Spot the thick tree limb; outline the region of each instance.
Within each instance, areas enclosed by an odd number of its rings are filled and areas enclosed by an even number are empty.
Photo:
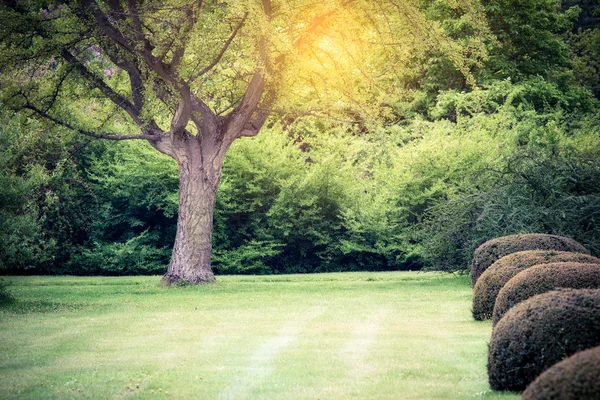
[[[138,113],[140,113],[143,107],[143,95],[144,87],[140,72],[136,65],[120,65],[126,71],[127,71],[129,76],[132,95],[134,102],[134,106]]]
[[[133,100],[133,105],[136,111],[140,113],[143,107],[144,102],[143,99],[143,93],[145,89],[140,69],[134,61],[126,60],[127,56],[123,56],[121,51],[118,46],[114,46],[115,52],[105,51],[111,61],[120,68],[127,72],[129,77],[131,93]]]
[[[93,15],[102,32],[111,40],[132,54],[136,54],[135,43],[132,39],[126,36],[118,29],[113,26],[107,15],[102,12],[98,4],[93,0],[82,0],[83,7],[87,9],[91,9]]]
[[[171,133],[176,134],[182,133],[185,128],[190,120],[191,116],[192,109],[191,104],[191,93],[188,88],[185,94],[185,96],[180,102],[177,107],[175,114],[172,119],[170,129]]]
[[[260,67],[255,73],[249,85],[239,106],[234,109],[226,118],[227,128],[234,136],[238,136],[242,131],[247,123],[250,119],[257,108],[263,94],[265,86],[264,67]]]
[[[106,3],[112,11],[111,16],[117,19],[122,21],[124,19],[125,13],[120,0],[105,0]]]
[[[141,52],[141,54],[151,68],[158,73],[161,78],[170,83],[179,93],[181,98],[174,116],[171,122],[171,134],[181,134],[190,120],[192,108],[191,103],[191,91],[188,85],[176,75],[174,71],[162,61],[153,56],[152,51],[154,47],[146,37],[143,32],[143,28],[135,0],[128,0],[127,3],[131,18],[133,22],[137,42],[143,43],[144,48]]]
[[[143,26],[141,20],[139,16],[139,12],[137,8],[136,0],[127,0],[127,4],[129,11],[129,15],[132,20],[134,29],[135,36],[137,41],[144,44],[145,53],[149,53],[151,56],[154,46],[150,42],[145,36],[143,32]]]
[[[146,133],[130,135],[122,135],[114,133],[106,132],[97,133],[81,128],[75,126],[67,122],[55,117],[31,104],[24,95],[27,103],[22,107],[32,111],[41,117],[50,121],[57,125],[61,126],[86,136],[96,139],[101,139],[117,141],[128,140],[146,140],[157,150],[174,158],[174,154],[171,142],[167,133],[161,131],[155,123],[153,122],[143,130],[150,133]]]
[[[196,96],[192,96],[192,102],[194,110],[191,115],[191,118],[198,130],[198,135],[199,139],[206,139],[211,136],[214,136],[218,134],[218,129],[219,119],[212,111],[209,107]]]
[[[180,100],[176,111],[171,123],[171,132],[174,134],[180,134],[186,127],[190,119],[191,111],[191,92],[189,86],[184,82],[166,65],[151,53],[154,47],[146,37],[143,31],[143,26],[135,0],[127,0],[129,15],[133,24],[135,39],[129,39],[113,26],[106,15],[101,11],[99,6],[95,0],[87,0],[92,5],[94,17],[104,33],[114,42],[132,52],[134,56],[141,56],[149,67],[156,72],[164,80],[170,84],[179,92]],[[135,110],[133,106],[127,108],[123,107],[134,119],[140,119],[135,113],[129,112]],[[135,42],[139,43],[144,47],[141,49],[135,46]]]
[[[81,0],[90,3],[95,18],[102,31],[115,43],[145,62],[150,69],[157,73],[159,77],[174,89],[179,95],[175,113],[172,119],[170,129],[172,134],[182,134],[190,120],[194,102],[204,106],[200,109],[202,116],[197,122],[210,121],[215,115],[200,99],[192,98],[191,90],[187,82],[180,78],[173,67],[167,64],[152,54],[154,47],[143,31],[144,26],[135,0],[127,0],[127,13],[131,19],[133,26],[133,38],[128,38],[112,25],[108,17],[103,13],[95,0]]]
[[[269,108],[274,98],[274,89],[269,90],[266,97],[267,106],[262,111],[257,112],[259,104],[263,98],[266,83],[265,78],[267,71],[272,67],[268,59],[266,39],[262,36],[259,41],[259,51],[262,64],[258,66],[243,97],[241,102],[225,119],[227,133],[230,137],[230,141],[242,136],[255,136],[263,126],[270,113]],[[271,0],[262,0],[263,11],[269,20],[272,18],[272,7]]]
[[[251,137],[256,136],[264,124],[271,113],[270,110],[262,110],[255,113],[252,118],[249,119],[244,126],[238,137]]]

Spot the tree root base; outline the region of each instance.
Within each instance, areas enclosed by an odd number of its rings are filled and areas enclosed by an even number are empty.
[[[162,278],[160,283],[164,286],[178,286],[195,285],[215,282],[216,279],[212,273],[208,274],[199,274],[191,276],[182,276],[177,274],[167,273]]]

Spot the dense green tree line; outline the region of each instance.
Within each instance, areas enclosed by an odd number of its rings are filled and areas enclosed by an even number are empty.
[[[478,86],[469,86],[469,77],[448,54],[433,50],[415,55],[405,80],[405,91],[388,101],[389,112],[372,119],[352,112],[335,118],[289,115],[271,118],[258,136],[234,142],[225,160],[215,208],[213,269],[219,273],[294,273],[330,271],[419,269],[464,270],[475,246],[488,239],[509,233],[542,232],[570,236],[600,255],[600,144],[597,71],[600,66],[597,14],[588,2],[520,1],[482,2],[491,35],[479,37],[469,14],[458,11],[446,2],[420,1],[421,10],[429,18],[440,22],[447,35],[467,49],[483,44],[487,55],[468,67]],[[0,268],[11,273],[131,274],[164,273],[169,260],[177,222],[178,165],[142,142],[108,143],[86,140],[21,114],[3,113],[0,131]]]

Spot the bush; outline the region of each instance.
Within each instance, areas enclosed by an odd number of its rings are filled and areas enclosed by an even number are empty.
[[[81,169],[87,153],[92,146],[84,145],[82,139],[60,129],[50,129],[25,117],[11,113],[0,106],[0,270],[11,274],[60,272],[69,259],[72,249],[86,241],[94,212],[95,201]]]
[[[463,181],[447,179],[446,196],[435,202],[422,217],[420,228],[421,245],[429,266],[437,270],[468,270],[476,248],[487,240],[517,233],[539,232],[569,237],[586,247],[593,255],[600,256],[600,221],[597,216],[600,199],[600,161],[597,156],[600,151],[596,124],[584,118],[575,122],[552,117],[535,116],[524,114],[519,118],[516,114],[502,113],[494,116],[496,129],[502,132],[502,144],[499,151],[491,151],[489,143],[486,148],[489,154],[477,158],[488,165],[470,165],[465,171]],[[475,158],[470,153],[472,139],[464,139],[463,160]],[[472,125],[472,131],[483,132],[489,129]],[[487,135],[488,143],[496,142],[500,137]]]
[[[594,400],[600,398],[600,346],[579,352],[564,360],[556,364],[547,370],[532,382],[523,393],[521,399],[524,400],[535,400],[539,399],[552,400]]]
[[[483,273],[476,283],[474,289],[472,314],[475,320],[482,320],[491,319],[496,298],[499,292],[508,281],[523,270],[538,264],[545,264],[561,262],[600,263],[600,259],[594,257],[589,255],[578,253],[538,250],[532,250],[513,253],[498,260]]]
[[[522,390],[545,370],[565,358],[579,351],[600,345],[600,290],[578,289],[566,289],[537,295],[510,309],[494,328],[489,346],[488,359],[488,377],[491,388],[495,390]]]
[[[535,295],[543,293],[560,288],[585,289],[600,289],[600,264],[590,264],[567,262],[553,263],[541,265],[537,265],[520,272],[506,283],[499,293],[496,299],[492,318],[494,326],[509,309],[521,302]]]
[[[518,251],[533,250],[543,250],[566,251],[588,254],[591,254],[586,248],[573,240],[562,236],[543,234],[521,234],[517,235],[510,235],[501,237],[485,242],[475,250],[471,266],[471,276],[473,286],[478,279],[489,266],[502,257]]]

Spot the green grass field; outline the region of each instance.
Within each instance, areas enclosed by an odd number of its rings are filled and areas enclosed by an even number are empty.
[[[0,307],[0,399],[100,398],[284,399],[405,399],[518,398],[518,394],[492,392],[487,384],[486,363],[487,344],[491,333],[491,322],[473,322],[470,313],[472,291],[468,277],[433,273],[395,272],[391,273],[353,273],[271,276],[221,276],[216,284],[169,288],[159,287],[159,277],[10,277],[10,290],[18,302]]]

